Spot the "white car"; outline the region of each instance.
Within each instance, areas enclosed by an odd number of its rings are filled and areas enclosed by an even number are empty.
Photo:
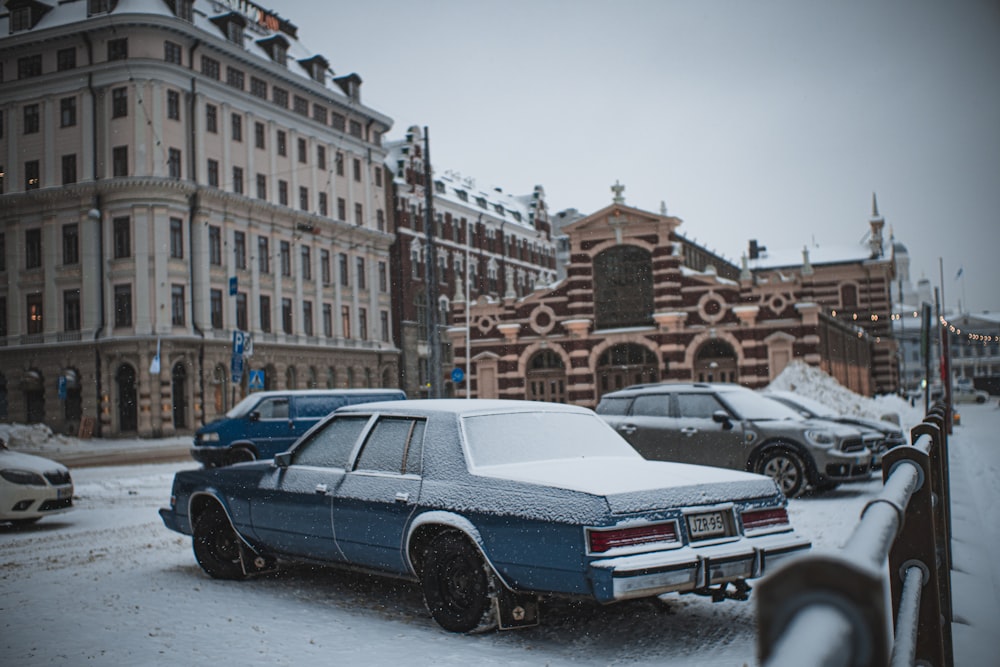
[[[59,463],[42,457],[16,452],[8,449],[5,442],[0,438],[0,523],[5,523],[25,525],[37,521],[43,517],[64,512],[72,509],[74,488],[69,469]]]

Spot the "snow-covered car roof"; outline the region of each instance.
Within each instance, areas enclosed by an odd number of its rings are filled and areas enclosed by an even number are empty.
[[[522,400],[496,399],[413,399],[401,401],[379,401],[340,408],[337,412],[378,412],[386,414],[415,415],[452,414],[458,416],[505,413],[553,412],[587,414],[594,414],[587,408],[570,405]]]

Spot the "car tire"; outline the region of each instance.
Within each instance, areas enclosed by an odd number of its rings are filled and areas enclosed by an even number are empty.
[[[497,626],[494,601],[490,591],[495,590],[495,577],[478,550],[465,536],[456,531],[447,531],[436,536],[425,549],[420,580],[426,606],[434,619],[444,630],[467,633],[487,631]]]
[[[800,456],[788,448],[772,448],[762,453],[756,467],[756,472],[772,477],[787,498],[799,497],[806,489],[806,468]]]
[[[192,534],[193,549],[196,560],[205,572],[215,579],[238,580],[246,578],[242,562],[240,540],[225,514],[217,505],[207,509],[197,516],[194,523]]]
[[[231,450],[227,457],[227,465],[233,465],[239,463],[255,461],[256,460],[256,456],[253,451],[245,447],[238,447]]]

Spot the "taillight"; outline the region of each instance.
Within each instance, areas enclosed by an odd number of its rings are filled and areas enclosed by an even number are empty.
[[[787,512],[784,508],[770,508],[742,512],[743,525],[745,530],[755,530],[774,526],[790,524]]]
[[[677,536],[676,525],[672,522],[617,529],[603,530],[590,530],[588,534],[591,553],[602,553],[617,547],[633,546],[661,542],[677,542]]]

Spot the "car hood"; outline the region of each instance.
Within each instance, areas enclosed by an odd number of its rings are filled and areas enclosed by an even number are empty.
[[[475,474],[564,489],[605,497],[613,513],[625,513],[682,506],[709,504],[777,495],[777,487],[771,478],[756,474],[720,468],[671,462],[653,461],[629,457],[594,458],[533,462],[478,468]]]
[[[15,469],[28,470],[41,473],[52,471],[67,471],[66,467],[58,462],[42,457],[9,450],[0,450],[0,468],[5,469]]]
[[[831,433],[839,437],[855,437],[859,435],[858,428],[841,423],[818,418],[810,418],[798,420],[753,420],[749,422],[760,429],[772,432],[786,432],[798,434],[806,430],[820,430]]]

